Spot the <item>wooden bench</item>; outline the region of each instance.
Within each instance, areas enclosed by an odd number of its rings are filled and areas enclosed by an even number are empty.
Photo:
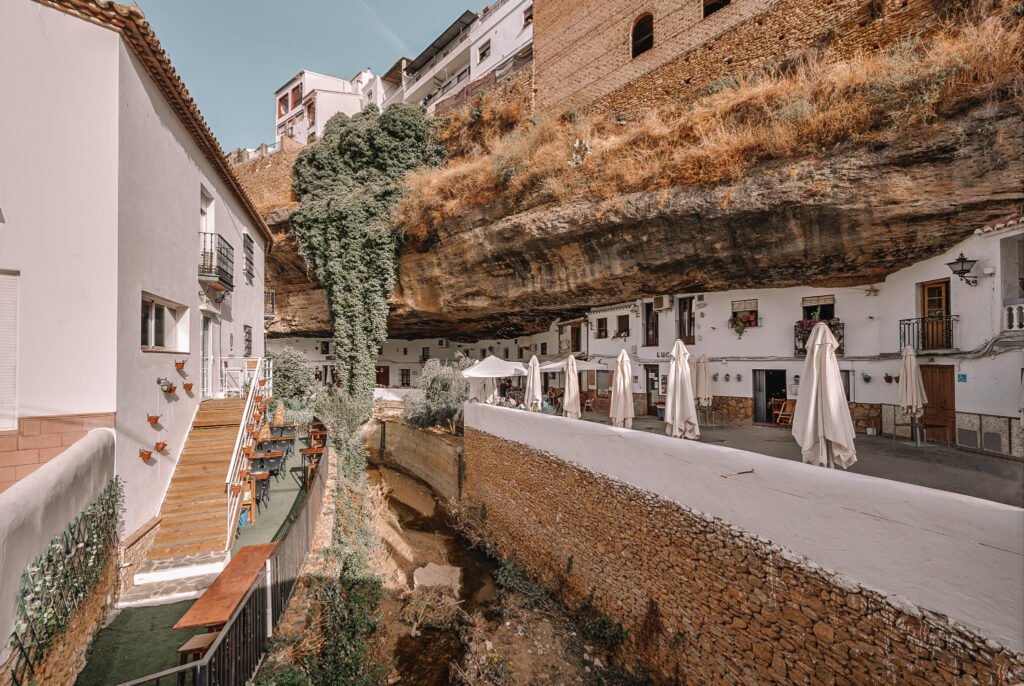
[[[179,664],[184,665],[191,661],[199,660],[204,656],[219,635],[219,631],[213,631],[203,634],[198,634],[194,636],[178,649],[179,657]]]
[[[228,622],[243,600],[278,543],[266,544],[245,546],[239,549],[225,568],[175,625],[173,629],[206,628],[212,632],[220,629]]]

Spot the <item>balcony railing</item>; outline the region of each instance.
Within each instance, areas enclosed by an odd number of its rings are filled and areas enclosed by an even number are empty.
[[[1020,331],[1024,330],[1024,304],[1013,304],[1004,306],[1004,317],[1003,326],[1004,330],[1013,331]]]
[[[198,273],[200,280],[209,283],[211,287],[220,290],[233,290],[234,256],[233,247],[221,236],[217,234],[201,232],[200,236],[201,246]]]
[[[948,316],[923,317],[900,320],[900,350],[909,345],[915,350],[942,350],[955,348],[954,326],[958,319],[958,315],[950,315]]]
[[[271,320],[275,318],[276,314],[276,293],[273,291],[265,291],[265,296],[264,315],[265,319]]]
[[[806,344],[810,334],[813,324],[808,325],[810,320],[797,321],[794,327],[794,356],[806,356]],[[838,344],[836,354],[840,355],[844,354],[845,331],[843,323],[839,322],[830,323],[825,322],[837,340]]]

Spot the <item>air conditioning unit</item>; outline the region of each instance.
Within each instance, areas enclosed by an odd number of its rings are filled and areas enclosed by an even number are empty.
[[[664,311],[672,309],[673,304],[671,296],[665,295],[660,296],[655,296],[653,300],[653,309],[656,311]]]
[[[636,355],[637,353],[637,347],[635,343],[630,346],[630,350],[631,354]]]
[[[439,339],[437,342],[437,346],[440,348],[448,348],[449,346],[449,342],[445,339]]]

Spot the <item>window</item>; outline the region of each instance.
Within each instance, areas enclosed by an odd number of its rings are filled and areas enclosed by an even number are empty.
[[[851,399],[850,391],[851,387],[851,378],[852,374],[850,370],[840,370],[842,383],[843,385],[845,397],[848,403]]]
[[[373,93],[372,89],[366,92],[366,101],[372,103],[373,101]]]
[[[405,356],[409,355],[408,354],[408,349],[407,347],[403,347],[402,351],[402,355]]]
[[[321,355],[330,355],[330,340],[326,341],[319,341],[319,351]]]
[[[650,347],[659,346],[659,317],[658,313],[654,308],[654,303],[650,302],[643,305],[645,328],[645,336],[644,345]]]
[[[16,391],[18,340],[18,302],[19,274],[0,271],[0,430],[17,429]]]
[[[744,328],[755,327],[759,326],[758,303],[757,299],[732,301],[732,313],[728,323],[730,328],[734,328],[737,322],[742,324]]]
[[[524,360],[524,349],[523,347],[519,347],[518,352],[518,359],[522,360],[523,358]]]
[[[469,78],[470,74],[470,70],[468,66],[459,72],[456,78],[457,83],[461,82]]]
[[[631,56],[635,58],[651,49],[654,43],[653,28],[653,15],[649,14],[643,14],[634,21],[631,37],[632,39],[631,43],[632,47]]]
[[[213,198],[207,193],[205,189],[201,188],[200,207],[200,231],[204,233],[214,233]]]
[[[596,371],[596,384],[597,396],[606,397],[610,394],[611,378],[611,371]]]
[[[402,388],[407,388],[411,386],[411,369],[400,369],[400,384]]]
[[[184,308],[144,295],[141,302],[141,348],[151,350],[158,349],[175,350],[176,330],[180,313]]]
[[[807,320],[830,320],[835,318],[835,302],[834,295],[808,297],[802,298],[802,319]]]
[[[302,98],[302,85],[300,84],[294,87],[291,92],[291,110],[299,106],[301,102]]]
[[[682,340],[684,344],[691,345],[696,343],[695,334],[694,297],[685,297],[678,300],[678,337]]]
[[[630,319],[628,314],[623,315],[618,315],[617,320],[617,328],[615,334],[615,338],[626,338],[629,336],[630,328]]]
[[[491,52],[491,46],[490,41],[486,41],[479,49],[478,54],[478,62],[483,62],[490,56]]]
[[[243,237],[244,265],[244,274],[249,284],[251,284],[255,276],[254,269],[254,242],[250,235],[246,234]]]
[[[719,10],[730,4],[731,0],[703,0],[703,17],[705,18]]]
[[[570,327],[570,336],[571,352],[581,352],[582,348],[582,324],[575,324]]]
[[[545,342],[540,344],[540,354],[542,355],[546,355],[547,353],[547,343]]]
[[[384,350],[383,346],[378,346],[377,350],[377,354],[378,356],[382,356],[384,354]]]
[[[277,118],[281,118],[287,114],[289,110],[289,98],[287,94],[285,94],[278,99],[277,106]]]
[[[598,318],[596,326],[596,338],[600,339],[604,339],[608,338],[608,322],[607,318]]]
[[[504,350],[503,358],[507,360],[509,357],[510,350],[507,346]]]
[[[533,5],[531,4],[524,10],[523,17],[523,27],[530,26],[533,22]]]
[[[244,357],[252,357],[253,351],[253,340],[252,327],[249,325],[243,325]]]
[[[487,356],[487,351],[485,348],[481,348],[479,356],[481,360],[485,359]]]
[[[315,101],[310,101],[306,108],[306,114],[308,121],[309,128],[315,127]]]
[[[425,362],[430,359],[430,347],[423,347],[421,350],[421,362]]]

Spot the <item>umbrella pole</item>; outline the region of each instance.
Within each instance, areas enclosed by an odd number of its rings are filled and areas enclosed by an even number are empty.
[[[826,447],[827,467],[831,469],[836,469],[833,452],[832,441],[826,439]]]

